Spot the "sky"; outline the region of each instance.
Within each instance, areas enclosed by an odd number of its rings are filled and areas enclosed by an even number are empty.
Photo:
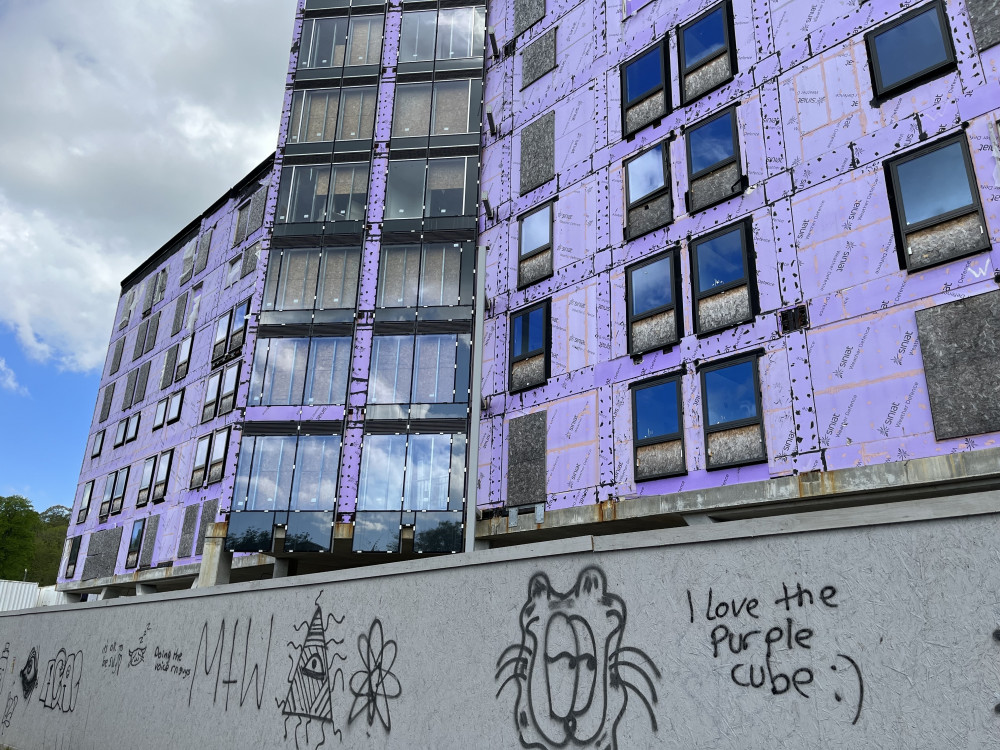
[[[296,0],[0,0],[0,245],[0,496],[23,494],[39,511],[56,504],[72,507],[122,279],[264,159],[275,148]]]

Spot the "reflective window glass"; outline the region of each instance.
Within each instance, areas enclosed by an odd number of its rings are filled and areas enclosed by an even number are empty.
[[[684,54],[684,65],[688,70],[706,61],[726,48],[725,16],[724,7],[720,6],[716,10],[682,30]]]
[[[710,239],[696,242],[695,249],[697,266],[698,292],[702,293],[709,292],[714,288],[742,280],[746,277],[746,271],[742,235],[743,228],[738,226],[728,232]]]
[[[752,418],[758,416],[754,378],[754,364],[750,361],[742,361],[729,366],[702,372],[709,427],[717,425]]]
[[[399,58],[399,63],[428,61],[433,59],[435,47],[435,36],[437,17],[437,11],[433,10],[426,11],[404,12],[402,16],[401,34]]]
[[[457,349],[456,334],[441,334],[439,335],[419,335],[415,337],[414,364],[410,403],[450,403],[454,402],[455,370]]]
[[[345,64],[349,66],[358,65],[377,65],[380,61],[383,24],[383,16],[357,16],[351,17],[347,52]]]
[[[424,181],[427,163],[423,160],[399,160],[390,162],[387,184],[387,194],[385,219],[420,218],[423,214]]]
[[[465,213],[464,197],[466,178],[466,158],[457,158],[433,159],[428,160],[427,179],[427,202],[425,213],[427,217],[450,216],[458,216]]]
[[[929,220],[954,210],[973,205],[974,201],[962,146],[958,141],[896,165],[898,188],[903,204],[903,212],[908,226]]]
[[[351,349],[351,337],[337,337],[335,338],[314,338],[310,347],[309,358],[303,403],[308,405],[319,404],[345,404],[349,376]]]
[[[663,157],[664,144],[659,144],[627,163],[626,167],[629,203],[633,204],[666,186],[666,180]]]
[[[716,165],[735,156],[735,138],[733,128],[733,113],[727,113],[722,116],[689,130],[687,134],[687,143],[692,177],[710,169]]]
[[[290,496],[296,441],[296,437],[274,436],[259,436],[243,439],[241,445],[240,469],[244,461],[244,452],[249,454],[243,482],[237,476],[237,487],[234,502],[239,510],[287,510]]]
[[[438,18],[437,47],[437,59],[442,60],[483,56],[484,46],[485,18],[485,7],[448,8],[440,10]]]
[[[347,42],[348,18],[325,18],[323,19],[307,19],[304,24],[298,64],[300,68],[312,68],[339,67],[343,65]]]
[[[415,84],[401,84],[395,89],[391,137],[404,137],[425,136],[429,135],[429,128],[432,92],[432,83],[419,83]]]
[[[678,393],[680,381],[675,379],[649,386],[633,389],[633,406],[636,428],[635,440],[638,441],[674,435],[680,432],[680,419],[678,409]]]
[[[292,490],[291,510],[325,511],[335,510],[340,455],[341,437],[337,435],[303,436],[299,438],[296,458],[295,473]]]
[[[337,139],[355,140],[360,139],[371,139],[373,135],[377,92],[377,86],[368,87],[351,87],[342,89],[339,118],[336,135]]]
[[[250,405],[301,405],[305,380],[309,346],[309,338],[276,338],[258,340],[251,379]]]
[[[538,249],[551,244],[552,204],[550,203],[538,210],[522,218],[520,224],[520,252],[522,256],[528,255]]]
[[[672,257],[665,257],[656,261],[630,270],[631,312],[633,317],[671,304],[673,287],[672,276]]]
[[[953,58],[941,27],[937,5],[932,7],[891,28],[874,35],[875,62],[880,76],[882,90],[888,89],[948,62]]]
[[[409,403],[414,345],[413,336],[374,336],[371,360],[371,372],[369,380],[369,403]]]
[[[661,60],[661,47],[658,46],[626,65],[625,70],[626,104],[630,104],[642,98],[663,85],[663,78]]]
[[[452,435],[410,435],[407,455],[403,510],[447,510],[449,501]]]
[[[394,510],[400,508],[403,496],[403,489],[407,435],[365,435],[362,450],[361,472],[358,493],[358,510]]]

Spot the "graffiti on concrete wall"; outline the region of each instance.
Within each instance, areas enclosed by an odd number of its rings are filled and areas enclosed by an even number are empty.
[[[20,678],[23,696],[25,700],[28,700],[37,685],[38,677],[38,658],[37,649],[33,647],[30,651],[23,667],[20,672]]]
[[[810,615],[817,610],[828,611],[838,609],[840,601],[838,589],[830,584],[811,589],[798,582],[791,586],[782,582],[780,594],[772,602],[749,596],[726,598],[710,587],[706,594],[694,595],[690,589],[686,592],[691,624],[706,624],[709,643],[713,659],[724,663],[732,685],[771,696],[808,699],[819,698],[816,669],[825,668],[844,677],[835,682],[832,701],[849,706],[852,725],[859,723],[864,701],[864,680],[857,660],[838,650],[824,665],[816,662],[825,651],[817,648],[823,635],[811,621]]]
[[[607,591],[607,578],[601,567],[589,566],[580,571],[574,587],[564,593],[554,589],[545,573],[536,573],[529,582],[528,597],[520,612],[521,640],[506,648],[498,658],[495,679],[502,680],[496,697],[509,685],[515,686],[514,721],[522,746],[547,750],[566,747],[608,750],[618,747],[617,728],[627,709],[630,696],[635,696],[648,713],[654,732],[658,728],[652,707],[658,700],[653,678],[660,679],[660,670],[643,650],[622,643],[628,615],[623,598]]]
[[[84,656],[82,651],[68,652],[64,648],[60,648],[55,657],[49,660],[45,673],[43,685],[39,698],[44,707],[66,713],[74,712],[76,706],[82,677]]]
[[[386,731],[391,731],[389,700],[398,699],[402,691],[400,682],[392,670],[397,654],[397,645],[395,641],[385,639],[381,620],[375,617],[367,633],[358,636],[358,651],[361,658],[363,667],[352,675],[350,682],[350,689],[354,698],[351,708],[348,723],[352,722],[361,715],[365,716],[369,727],[373,726],[374,720],[377,716]]]
[[[288,720],[295,717],[297,722],[292,732],[296,748],[310,746],[310,727],[314,721],[318,724],[320,745],[325,744],[327,731],[341,739],[343,735],[334,718],[334,695],[339,677],[341,694],[345,688],[345,678],[340,663],[346,661],[346,656],[336,649],[344,643],[344,639],[336,639],[331,634],[334,625],[340,625],[345,621],[330,614],[325,616],[319,602],[321,590],[315,601],[315,608],[312,618],[295,626],[296,633],[305,630],[301,643],[287,642],[292,651],[289,655],[292,664],[288,679],[288,690],[283,700],[274,699],[285,718],[285,739],[288,739]],[[316,729],[312,735],[316,740]]]
[[[211,705],[227,711],[232,707],[261,707],[264,697],[273,630],[274,615],[270,616],[267,628],[250,617],[245,619],[237,618],[230,629],[225,618],[214,628],[206,619],[201,628],[193,662],[189,668],[182,668],[178,673],[183,679],[190,673],[188,706],[191,705],[197,691],[203,703],[207,704],[210,696]],[[170,659],[176,664],[183,661],[183,652],[172,651]]]

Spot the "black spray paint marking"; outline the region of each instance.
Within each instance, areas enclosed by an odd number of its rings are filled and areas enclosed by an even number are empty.
[[[49,660],[45,674],[45,680],[39,700],[48,709],[69,713],[75,710],[82,676],[83,662],[83,652],[67,653],[62,647],[54,658]]]
[[[659,679],[661,674],[649,656],[642,650],[621,644],[628,616],[623,598],[607,592],[606,574],[595,565],[582,569],[573,588],[565,593],[554,590],[545,574],[539,572],[529,581],[528,597],[520,613],[521,640],[505,649],[498,658],[495,679],[502,680],[497,696],[511,683],[517,690],[513,716],[522,746],[551,750],[568,746],[598,750],[617,747],[617,728],[626,710],[628,694],[634,695],[646,706],[654,732],[658,729],[652,706],[658,699],[651,674]]]
[[[364,712],[369,727],[373,725],[375,717],[379,718],[387,732],[391,732],[391,720],[388,700],[398,698],[401,694],[401,685],[392,670],[397,654],[397,643],[393,640],[384,640],[382,620],[374,619],[367,635],[361,634],[358,638],[358,651],[364,667],[352,675],[350,682],[350,690],[354,698],[348,720],[349,725]]]
[[[242,626],[239,618],[233,624],[227,655],[226,630],[227,626],[225,618],[220,624],[214,647],[209,656],[209,624],[207,620],[202,626],[192,670],[189,691],[189,707],[192,702],[193,692],[200,676],[210,677],[214,671],[215,678],[212,700],[214,706],[221,700],[220,693],[224,693],[224,710],[229,711],[231,690],[236,689],[241,709],[244,705],[248,696],[253,690],[256,709],[260,710],[263,700],[273,628],[273,614],[266,632],[266,649],[263,655],[263,671],[261,667],[259,648],[255,654],[258,660],[250,660],[250,635],[255,634],[255,640],[259,640],[264,632],[260,627],[255,631],[252,617]],[[242,628],[245,637],[237,640]],[[248,675],[248,664],[252,665]],[[225,664],[226,670],[224,677],[223,670]],[[240,672],[240,660],[243,665]]]
[[[32,648],[28,656],[24,666],[20,672],[20,676],[22,688],[22,693],[25,700],[28,700],[37,685],[38,675],[38,657],[36,648]]]

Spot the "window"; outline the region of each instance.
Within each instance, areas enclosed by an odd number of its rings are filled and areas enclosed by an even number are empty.
[[[479,57],[483,56],[485,37],[485,7],[443,8],[439,13],[435,10],[403,12],[399,58],[399,63],[420,62]]]
[[[156,464],[156,457],[154,456],[146,459],[144,463],[136,501],[136,508],[141,507],[146,505],[149,501],[153,483]]]
[[[470,179],[476,179],[476,165],[473,161],[474,157],[455,157],[426,160],[391,160],[389,170],[385,219],[406,219],[411,218],[471,215],[475,207],[467,205],[466,186]]]
[[[129,473],[129,467],[125,467],[117,472],[114,484],[114,489],[111,496],[110,513],[113,514],[120,513],[122,509]]]
[[[146,520],[147,519],[143,518],[134,521],[133,523],[130,541],[125,564],[125,568],[137,568]]]
[[[64,577],[68,579],[74,577],[78,559],[82,536],[77,536],[67,541],[69,551],[67,557],[67,562],[64,574]]]
[[[213,341],[212,357],[211,358],[213,362],[224,356],[227,351],[227,344],[229,329],[233,310],[229,310],[217,319]]]
[[[172,424],[180,419],[182,405],[184,392],[184,388],[168,396],[166,414],[166,424]]]
[[[645,234],[672,221],[672,209],[667,162],[668,146],[666,142],[660,142],[624,163],[627,213],[626,231],[628,240]]]
[[[182,269],[178,284],[183,285],[192,278],[195,260],[195,255],[197,247],[197,236],[190,239],[184,246],[182,254]]]
[[[510,314],[510,351],[511,355],[510,378],[510,391],[514,392],[524,390],[544,383],[549,376],[550,302],[547,300],[514,313]]]
[[[355,551],[399,551],[400,528],[403,522],[402,512],[417,512],[414,523],[423,532],[425,523],[448,522],[460,528],[464,496],[466,435],[454,434],[365,435],[363,447],[353,547]],[[422,551],[454,551],[462,548],[460,535],[448,534],[448,544],[431,544],[430,538],[422,538],[418,546],[415,528],[415,550],[420,546]]]
[[[373,135],[377,90],[375,86],[335,89],[323,89],[294,92],[288,143],[322,142],[320,141],[371,139]]]
[[[101,454],[103,447],[105,435],[105,430],[102,430],[94,435],[92,446],[91,455],[90,453],[91,458],[96,458]]]
[[[363,221],[368,187],[369,163],[353,163],[317,166],[292,166],[283,169],[275,223],[296,223],[334,221]]]
[[[208,475],[207,483],[210,484],[221,481],[223,477],[226,454],[230,431],[230,427],[215,431],[213,438],[210,455]]]
[[[249,299],[237,305],[233,312],[231,328],[229,336],[228,350],[231,354],[237,352],[242,346],[245,340],[249,317]]]
[[[471,303],[470,299],[463,300],[461,296],[462,268],[462,245],[458,243],[427,243],[407,245],[382,245],[376,302],[377,308],[400,308],[448,306]]]
[[[297,438],[293,436],[244,436],[242,440],[233,499],[233,510],[288,510],[290,501],[293,471]]]
[[[164,398],[157,403],[154,415],[154,419],[151,430],[154,431],[163,427],[165,423],[166,412],[168,399]]]
[[[700,368],[707,463],[709,470],[762,461],[766,459],[763,436],[763,423],[757,361],[757,356],[753,355]]]
[[[298,441],[290,504],[290,510],[309,511],[332,511],[336,509],[337,486],[339,470],[341,439],[340,435],[313,435],[300,437]]]
[[[678,342],[680,329],[676,304],[677,297],[678,263],[677,254],[673,249],[634,265],[626,270],[626,292],[629,353],[634,356],[658,349],[663,349]]]
[[[127,426],[125,438],[126,443],[133,441],[137,439],[140,420],[140,413],[136,413],[129,417],[127,421]]]
[[[350,365],[351,337],[318,337],[313,339],[299,338],[258,339],[250,384],[249,405],[286,405],[345,404]]]
[[[686,472],[683,443],[681,375],[677,374],[632,386],[633,439],[635,480],[640,481],[678,475]]]
[[[549,202],[519,217],[519,250],[518,287],[522,288],[552,275],[553,271],[553,203]]]
[[[338,67],[357,65],[377,65],[380,60],[383,18],[380,14],[347,18],[331,18],[307,19],[303,24],[298,67],[302,69]]]
[[[232,412],[235,405],[235,399],[240,367],[241,362],[236,362],[227,366],[223,372],[221,384],[221,392],[217,414],[220,416]]]
[[[268,311],[328,309],[353,309],[356,303],[360,257],[360,247],[300,250],[282,250],[280,256],[273,253],[269,259],[262,310]]]
[[[901,253],[901,267],[913,271],[990,248],[990,239],[987,233],[975,174],[966,137],[961,133],[887,162],[887,175]]]
[[[169,474],[171,468],[173,456],[173,449],[162,452],[159,456],[156,467],[155,480],[153,485],[152,500],[155,503],[161,502],[165,499]]]
[[[396,88],[391,137],[425,137],[429,135],[448,135],[479,132],[479,99],[481,95],[481,80],[448,80],[429,83],[403,84]]]
[[[867,34],[866,39],[875,94],[883,99],[930,79],[955,66],[955,54],[950,37],[946,30],[949,24],[942,2],[934,2],[913,10]]]
[[[239,280],[242,263],[242,255],[240,255],[230,261],[229,260],[225,285],[227,288],[235,283]]]
[[[185,378],[188,372],[193,340],[193,335],[187,337],[180,342],[177,356],[175,376],[174,377],[175,382]]]
[[[99,510],[99,521],[103,522],[109,516],[112,496],[114,493],[114,489],[117,472],[111,472],[105,479],[103,498]]]
[[[683,103],[689,103],[732,79],[736,71],[735,47],[732,42],[732,11],[729,0],[726,0],[680,28],[678,34],[679,53],[681,64],[681,93]]]
[[[203,486],[207,473],[210,445],[211,447],[211,434],[202,437],[197,441],[191,481],[189,487],[193,489]]]
[[[79,510],[76,522],[77,524],[82,523],[85,521],[88,514],[94,486],[94,480],[89,480],[84,486]]]
[[[214,418],[219,397],[219,393],[221,381],[222,369],[211,374],[206,381],[206,390],[201,419],[201,422],[207,422]]]
[[[121,419],[117,426],[115,438],[113,445],[114,449],[121,446],[125,443],[126,431],[128,424],[128,419]]]
[[[664,84],[668,80],[665,51],[665,39],[650,49],[622,65],[621,74],[623,133],[626,137],[660,119],[667,113],[669,104],[669,90]]]
[[[425,334],[416,336],[375,336],[373,340],[369,381],[368,404],[395,404],[463,403],[468,401],[470,336],[458,334]]]
[[[710,333],[752,320],[757,309],[756,275],[753,271],[749,220],[721,229],[691,241],[692,266],[695,312],[695,329],[698,334]]]
[[[690,128],[686,135],[689,188],[687,196],[689,210],[694,212],[718,203],[742,192],[745,186],[740,161],[736,107],[732,107]]]

